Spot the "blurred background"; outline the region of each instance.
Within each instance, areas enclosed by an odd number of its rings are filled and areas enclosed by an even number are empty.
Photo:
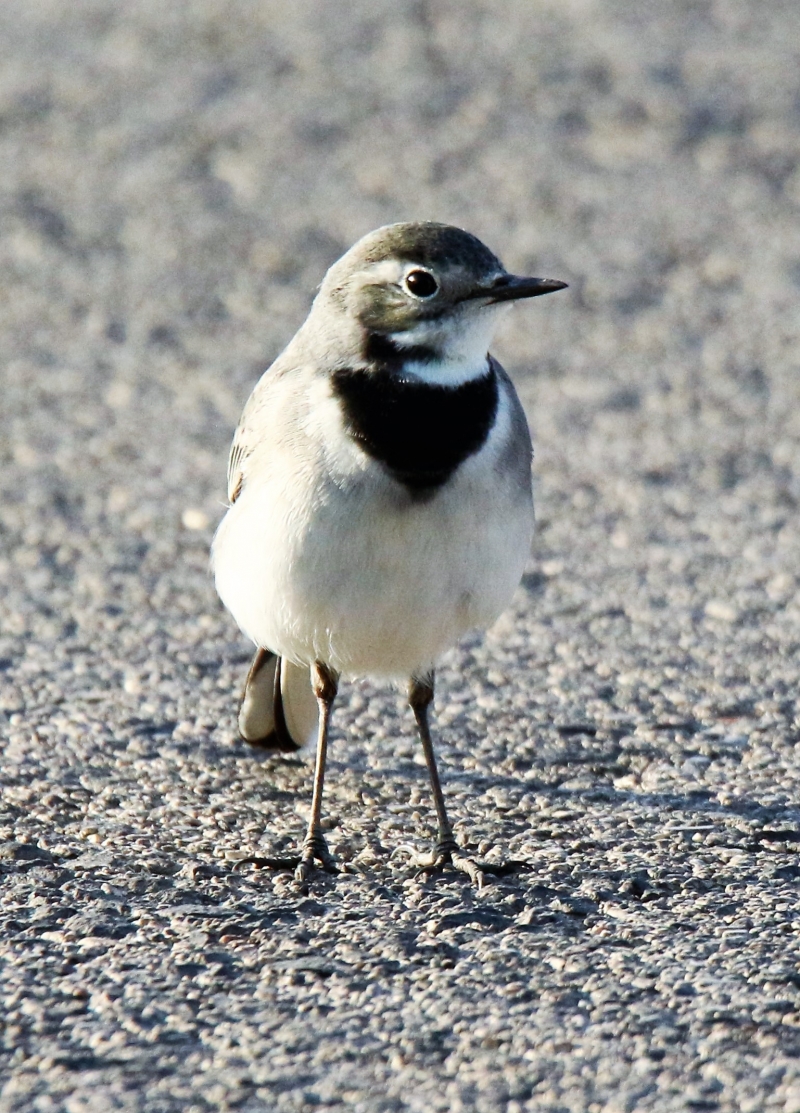
[[[242,1064],[266,1086],[285,1073],[280,1109],[309,1108],[299,1089],[312,1081],[320,1094],[384,1086],[390,1049],[394,1105],[405,1108],[427,1062],[426,1095],[413,1108],[443,1108],[441,1069],[462,1078],[447,1109],[799,1109],[796,866],[800,764],[800,6],[796,0],[5,0],[0,4],[0,954],[10,957],[7,1045],[26,1077],[0,1094],[0,1109],[33,1108],[31,1095],[72,1085],[61,1062],[84,1074],[110,1047],[152,1077],[179,1073],[200,1107],[240,1108]],[[384,222],[434,218],[464,226],[482,238],[510,269],[569,281],[569,291],[517,308],[494,351],[517,383],[532,423],[539,532],[517,603],[486,639],[470,638],[447,658],[437,687],[440,754],[457,832],[535,864],[535,872],[489,889],[477,927],[463,911],[474,901],[451,877],[421,888],[390,853],[411,831],[420,841],[431,818],[420,755],[398,698],[363,684],[344,692],[333,746],[326,810],[334,853],[365,868],[331,884],[296,917],[284,875],[234,871],[228,859],[294,846],[309,782],[302,763],[264,762],[234,739],[234,709],[250,651],[215,597],[207,548],[222,512],[227,451],[242,406],[261,373],[300,325],[324,270],[359,236]],[[320,931],[353,977],[316,1018],[320,1061],[303,1028],[326,966],[302,966],[274,1000],[258,979],[278,952],[291,957]],[[127,1083],[113,1100],[90,1077],[70,1111],[143,1108]],[[361,975],[395,981],[391,1006],[367,1023],[347,1003],[367,999]],[[248,967],[224,926],[194,930],[212,889],[233,917]],[[211,1011],[217,998],[231,1027],[175,1004],[198,973]],[[186,899],[195,902],[170,936],[168,913]],[[119,986],[135,981],[142,1000],[118,1004]],[[76,967],[82,939],[96,958]]]

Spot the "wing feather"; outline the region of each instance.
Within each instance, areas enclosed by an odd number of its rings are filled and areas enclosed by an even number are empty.
[[[302,395],[302,381],[303,361],[297,358],[296,345],[290,345],[263,375],[256,385],[245,406],[233,438],[228,460],[227,479],[227,493],[230,506],[237,500],[246,482],[250,460],[264,445],[274,424],[272,420],[272,409],[282,396],[281,384],[285,384],[287,376],[302,376],[298,382],[297,397]]]
[[[244,439],[241,435],[241,425],[236,431],[229,455],[227,474],[227,492],[229,505],[233,505],[241,492],[244,479],[244,464],[250,453]]]
[[[258,432],[259,424],[256,419],[258,411],[263,407],[269,383],[268,372],[256,385],[244,408],[233,439],[229,455],[227,473],[227,489],[229,505],[233,505],[241,492],[246,478],[247,463],[263,436],[263,432]]]

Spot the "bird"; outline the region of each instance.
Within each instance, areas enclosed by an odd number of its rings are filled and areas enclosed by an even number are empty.
[[[363,236],[326,273],[303,325],[254,387],[234,435],[228,462],[228,507],[212,542],[212,567],[218,595],[255,649],[236,720],[241,739],[272,753],[294,753],[316,747],[310,818],[298,856],[286,860],[302,888],[316,870],[338,872],[322,830],[322,803],[331,714],[342,676],[405,684],[426,760],[437,821],[436,846],[417,861],[422,871],[459,870],[480,888],[487,866],[458,847],[448,815],[434,752],[429,716],[437,661],[469,631],[487,629],[508,605],[529,559],[534,525],[531,472],[532,448],[527,420],[511,379],[488,350],[501,315],[515,302],[563,289],[566,282],[511,274],[478,237],[453,225],[426,221],[389,224]]]

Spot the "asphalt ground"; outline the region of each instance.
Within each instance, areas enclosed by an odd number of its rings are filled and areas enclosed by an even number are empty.
[[[800,1111],[798,572],[800,477],[800,10],[794,0],[551,0],[305,3],[6,0],[0,7],[0,174],[2,383],[0,390],[0,592],[2,1113],[340,1109],[372,1111]],[[286,874],[254,869],[244,857],[284,853],[301,838],[311,790],[308,763],[260,757],[234,737],[234,710],[250,651],[217,601],[206,567],[209,542],[222,510],[226,448],[250,387],[298,326],[324,270],[360,234],[389,220],[450,220],[479,234],[513,269],[567,279],[570,291],[518,309],[495,346],[525,400],[536,442],[537,540],[516,604],[487,636],[470,638],[442,663],[436,712],[442,772],[459,837],[476,852],[517,858],[528,867],[475,893],[463,877],[416,878],[401,844],[425,847],[434,825],[422,757],[400,695],[362,682],[345,688],[337,715],[326,796],[330,846],[348,871],[297,894]]]

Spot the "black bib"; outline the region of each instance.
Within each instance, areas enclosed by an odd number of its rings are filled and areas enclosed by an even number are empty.
[[[490,362],[485,376],[451,387],[402,378],[402,371],[389,368],[341,370],[333,374],[333,391],[341,402],[347,431],[369,456],[383,464],[393,477],[417,497],[423,497],[445,483],[464,460],[482,447],[494,423],[498,404],[498,387],[495,371]]]

